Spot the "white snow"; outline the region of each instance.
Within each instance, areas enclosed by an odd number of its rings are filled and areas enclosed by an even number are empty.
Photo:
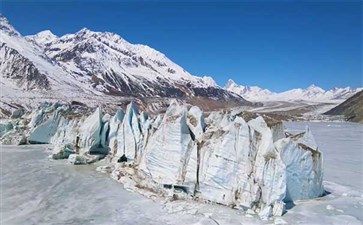
[[[50,30],[45,30],[33,35],[25,37],[31,40],[33,39],[36,43],[42,43],[47,44],[55,41],[59,38],[57,36],[53,34]]]

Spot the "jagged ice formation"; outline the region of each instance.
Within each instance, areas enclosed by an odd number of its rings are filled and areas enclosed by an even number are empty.
[[[190,108],[173,101],[164,115],[150,116],[143,112],[139,112],[135,103],[131,102],[124,113],[120,108],[112,117],[98,108],[90,116],[74,115],[67,105],[54,105],[38,110],[30,115],[26,138],[29,143],[51,143],[54,147],[52,157],[56,159],[68,158],[69,162],[75,164],[88,164],[104,158],[109,163],[113,177],[129,187],[144,187],[160,193],[167,187],[180,188],[185,192],[185,196],[204,201],[214,202],[244,210],[251,209],[257,212],[263,218],[281,215],[284,211],[285,202],[320,197],[324,192],[322,184],[323,176],[322,153],[318,148],[309,128],[301,134],[284,137],[281,124],[268,125],[262,116],[246,121],[243,117],[226,112],[213,112],[206,116],[196,105]]]

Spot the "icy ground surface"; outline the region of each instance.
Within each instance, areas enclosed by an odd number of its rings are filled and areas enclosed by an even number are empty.
[[[306,126],[309,126],[321,151],[324,153],[324,180],[333,182],[358,189],[363,193],[363,125],[358,123],[336,122],[288,122],[283,123],[290,133],[304,132]]]
[[[48,159],[49,152],[44,151],[44,146],[6,147],[1,145],[0,150],[1,180],[0,178],[1,192],[0,224],[91,224],[109,225],[118,224],[126,225],[131,224],[174,224],[178,225],[237,224],[362,224],[363,218],[363,125],[349,123],[303,122],[284,123],[290,132],[303,131],[308,123],[319,146],[324,153],[325,181],[325,188],[330,194],[318,199],[295,202],[293,207],[282,217],[267,221],[262,221],[255,216],[221,206],[179,201],[163,204],[159,200],[153,201],[138,194],[126,191],[117,183],[106,175],[95,171],[95,166],[76,166],[67,164],[65,160],[53,161]]]
[[[194,216],[188,215],[176,219],[174,215],[170,215],[162,208],[162,204],[155,202],[140,195],[124,190],[121,185],[112,180],[109,176],[96,172],[94,166],[76,166],[66,163],[66,160],[52,161],[47,158],[50,153],[44,151],[44,146],[9,147],[1,146],[1,167],[2,171],[0,184],[2,192],[1,207],[1,225],[20,224],[74,224],[78,225],[85,224],[102,224],[106,225],[119,224],[191,224]]]

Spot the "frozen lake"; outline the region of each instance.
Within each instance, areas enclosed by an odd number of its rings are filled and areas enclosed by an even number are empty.
[[[56,161],[47,159],[49,152],[44,151],[44,146],[2,146],[0,151],[1,165],[1,221],[0,225],[27,224],[77,224],[102,224],[106,225],[119,224],[125,225],[132,224],[218,224],[247,224],[270,224],[275,221],[264,222],[256,218],[248,218],[237,211],[225,207],[206,205],[202,206],[192,203],[183,206],[184,202],[178,203],[182,208],[196,208],[192,214],[175,212],[169,213],[163,209],[163,204],[157,201],[155,202],[138,194],[129,192],[125,190],[108,176],[95,171],[95,166],[75,166],[68,164],[64,160]],[[319,122],[313,123],[297,122],[286,124],[288,130],[294,132],[303,131],[308,123],[319,146],[324,153],[325,181],[324,185],[331,194],[319,199],[299,202],[281,218],[290,224],[362,224],[363,198],[362,194],[363,180],[363,125],[348,123],[331,123]],[[204,215],[213,215],[213,219],[208,218]]]
[[[324,154],[324,180],[332,181],[336,183],[352,187],[363,191],[363,125],[357,123],[335,122],[288,122],[284,124],[288,130],[293,133],[304,131],[306,126],[309,126],[320,149]]]
[[[1,225],[20,224],[24,225],[55,224],[74,224],[78,225],[85,224],[123,224],[127,225],[142,224],[173,224],[178,221],[182,224],[188,224],[194,218],[190,216],[179,217],[177,221],[173,216],[166,213],[162,208],[162,204],[155,202],[140,195],[124,190],[121,184],[117,183],[107,175],[96,172],[94,166],[76,166],[69,164],[64,160],[56,161],[48,159],[49,152],[44,152],[44,146],[1,147],[1,188],[2,192],[1,207]]]

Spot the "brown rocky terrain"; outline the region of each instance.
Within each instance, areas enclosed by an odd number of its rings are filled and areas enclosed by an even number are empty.
[[[361,91],[349,98],[345,101],[334,108],[324,113],[326,115],[344,115],[344,116],[347,121],[363,123],[363,91]]]

